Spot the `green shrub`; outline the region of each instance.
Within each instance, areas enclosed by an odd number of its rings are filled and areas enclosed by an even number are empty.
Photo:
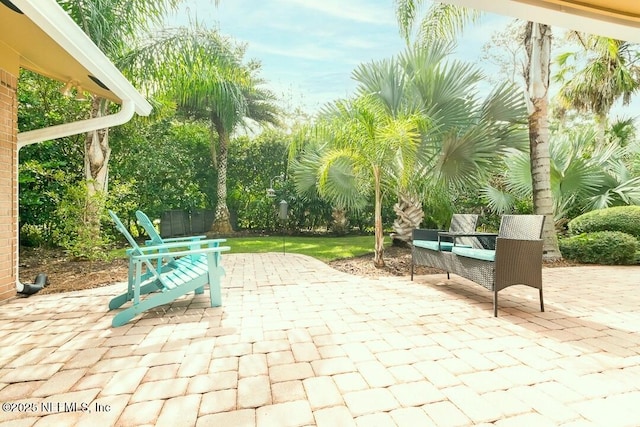
[[[87,212],[91,205],[97,212],[104,212],[104,197],[100,194],[88,197],[86,182],[81,182],[75,186],[69,187],[58,205],[56,212],[58,223],[54,232],[54,239],[72,257],[91,260],[106,259],[108,254],[105,250],[107,242],[100,231],[100,224],[93,225]]]
[[[583,263],[606,264],[612,265],[637,263],[636,252],[639,248],[638,240],[631,235],[617,231],[601,231],[597,232],[586,233],[559,240],[559,246],[563,257]]]
[[[569,233],[572,235],[601,231],[617,231],[625,233],[640,239],[640,206],[621,206],[591,211],[586,213],[575,218],[569,222]]]
[[[20,229],[19,237],[19,241],[21,246],[34,247],[39,247],[44,245],[45,241],[41,227],[34,225],[28,224],[24,224]]]

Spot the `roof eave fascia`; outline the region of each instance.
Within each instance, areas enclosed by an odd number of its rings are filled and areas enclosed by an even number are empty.
[[[152,107],[148,102],[131,84],[105,55],[77,25],[61,7],[53,0],[40,0],[36,1],[22,0],[11,0],[15,5],[30,19],[51,37],[58,44],[75,58],[95,77],[103,83],[122,101],[128,100],[132,101],[135,107],[135,112],[139,115],[146,116],[150,114]]]
[[[596,34],[640,44],[640,35],[639,26],[633,22],[597,14],[582,10],[559,5],[555,3],[548,3],[530,0],[437,0],[441,2],[481,10],[497,14],[545,24],[562,28]]]

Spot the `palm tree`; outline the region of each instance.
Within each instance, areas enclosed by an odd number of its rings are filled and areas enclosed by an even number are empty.
[[[451,44],[435,41],[427,47],[408,49],[396,58],[362,65],[354,70],[354,79],[359,82],[358,94],[378,97],[388,115],[395,117],[401,114],[422,115],[421,140],[418,155],[410,158],[397,157],[388,166],[398,200],[395,209],[398,216],[394,225],[394,238],[407,242],[411,240],[411,230],[419,226],[424,214],[420,203],[427,194],[432,194],[436,188],[454,190],[466,187],[476,188],[499,163],[498,158],[509,148],[521,149],[525,148],[523,128],[525,109],[521,94],[509,85],[499,86],[483,101],[472,89],[483,77],[475,67],[458,61],[445,61],[451,50]]]
[[[551,172],[549,146],[548,91],[550,77],[551,51],[551,27],[547,25],[528,22],[525,33],[525,47],[528,61],[525,68],[525,79],[528,91],[529,119],[529,131],[530,155],[534,212],[545,216],[543,231],[543,247],[544,259],[553,260],[562,258],[559,248],[555,228],[553,206],[553,199],[550,180]]]
[[[528,62],[525,66],[525,77],[528,91],[530,151],[534,206],[535,212],[546,216],[543,233],[544,244],[544,258],[551,260],[561,258],[553,223],[553,205],[550,187],[550,173],[548,139],[548,93],[550,62],[551,30],[549,26],[528,22],[525,37],[525,47]],[[422,21],[421,27],[433,26],[444,34],[455,35],[468,22],[478,17],[477,12],[453,6],[440,8],[435,3]],[[402,34],[408,35],[416,20],[418,7],[424,4],[423,0],[396,0],[397,14]],[[438,32],[428,31],[424,33],[433,40],[438,37]],[[430,24],[424,24],[425,21],[434,21]]]
[[[308,130],[302,145],[292,146],[293,153],[299,151],[299,158],[292,166],[293,178],[298,192],[304,193],[316,186],[321,196],[332,201],[337,206],[348,209],[362,209],[372,192],[374,196],[374,232],[375,236],[374,263],[376,267],[384,267],[384,232],[382,220],[382,204],[386,189],[387,170],[390,164],[398,157],[410,159],[416,156],[420,140],[418,131],[420,116],[402,113],[393,116],[388,113],[378,97],[367,95],[361,95],[355,98],[337,101],[326,106],[323,110],[316,126]]]
[[[554,77],[564,83],[558,94],[558,98],[562,107],[566,109],[575,109],[581,112],[590,112],[594,114],[600,143],[605,144],[605,131],[607,127],[607,117],[613,105],[621,97],[625,106],[630,102],[632,94],[636,92],[640,86],[640,70],[633,62],[635,58],[629,42],[593,35],[587,35],[576,32],[570,32],[571,38],[576,39],[582,48],[581,52],[569,52],[559,56],[557,61],[562,70]],[[583,61],[586,55],[587,60],[581,68],[577,70],[570,60]],[[573,71],[573,75],[566,79],[566,75]]]
[[[175,9],[181,0],[94,0],[82,1],[58,0],[59,4],[110,59],[117,64],[128,49],[130,43],[143,32],[160,23],[168,11]],[[90,229],[89,235],[100,236],[100,208],[97,202],[108,191],[108,166],[111,153],[108,128],[87,133],[85,141],[85,177],[87,184],[88,195],[86,228]],[[96,96],[91,96],[91,118],[106,115],[109,108],[109,101]]]
[[[553,194],[555,219],[557,223],[564,223],[573,217],[586,211],[621,205],[640,204],[640,177],[630,172],[631,160],[640,153],[640,146],[636,144],[621,145],[615,140],[602,144],[597,139],[597,132],[589,127],[564,131],[554,135],[550,146],[551,166],[551,190]],[[484,190],[490,206],[496,212],[508,212],[517,199],[530,197],[532,189],[529,157],[522,153],[509,155],[505,161],[508,172],[502,182],[505,192],[493,187],[488,187]]]
[[[191,28],[181,28],[164,31],[137,49],[129,58],[129,65],[143,76],[154,76],[149,90],[159,89],[175,101],[180,111],[191,118],[210,122],[212,157],[218,171],[216,212],[211,231],[218,233],[232,233],[229,210],[227,206],[227,170],[228,146],[232,133],[248,119],[261,123],[276,123],[279,111],[275,104],[275,96],[269,91],[261,87],[263,80],[258,76],[260,64],[254,61],[243,64],[244,48],[236,45],[229,39],[212,30],[205,29],[196,24]]]

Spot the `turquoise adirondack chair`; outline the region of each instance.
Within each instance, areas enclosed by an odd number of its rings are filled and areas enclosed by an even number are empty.
[[[127,253],[129,260],[129,278],[127,292],[113,298],[108,305],[110,310],[117,309],[127,302],[133,300],[133,305],[116,314],[112,321],[112,326],[117,327],[125,324],[139,314],[152,308],[169,303],[181,296],[193,291],[196,295],[204,293],[204,285],[209,284],[211,307],[221,306],[220,277],[225,273],[221,263],[221,252],[231,249],[227,246],[219,246],[219,240],[180,241],[140,247],[127,229],[113,211],[108,211],[117,228],[125,237],[131,246]],[[166,257],[167,252],[171,252],[172,264],[168,269],[161,259]],[[142,300],[142,295],[148,295]],[[147,270],[143,272],[143,265]]]
[[[173,242],[194,241],[201,240],[207,237],[203,235],[191,236],[168,238],[162,238],[149,218],[142,210],[136,210],[136,217],[139,224],[143,227],[149,238],[146,242],[146,244],[156,245]],[[226,239],[216,239],[221,243],[226,241]]]
[[[138,222],[144,229],[149,239],[145,241],[145,245],[162,245],[167,243],[184,242],[196,242],[206,238],[204,235],[188,236],[171,238],[165,238],[161,237],[149,217],[141,210],[136,210],[136,217]],[[174,268],[174,259],[169,254],[162,259],[159,259],[160,263],[157,263],[158,268],[170,269]],[[212,243],[214,247],[226,241],[226,239],[212,239],[208,241]]]

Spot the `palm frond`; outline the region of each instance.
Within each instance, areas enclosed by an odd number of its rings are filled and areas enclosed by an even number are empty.
[[[507,170],[505,178],[508,191],[520,197],[527,197],[531,195],[532,191],[532,181],[530,165],[530,161],[528,153],[516,153],[505,159]]]
[[[321,196],[330,200],[335,204],[348,209],[359,210],[363,209],[367,202],[367,197],[370,180],[365,177],[370,175],[370,171],[362,167],[358,154],[346,149],[328,151],[320,161],[320,166],[318,170],[318,189]]]
[[[400,35],[408,42],[410,37],[411,30],[414,24],[419,6],[423,2],[420,0],[395,0],[396,8],[396,17],[399,24]]]
[[[492,186],[488,185],[481,190],[481,194],[486,201],[489,209],[496,214],[504,214],[512,211],[516,201],[516,198],[509,192],[502,191]]]
[[[461,33],[465,26],[470,23],[477,21],[482,14],[477,10],[448,4],[434,2],[427,12],[420,24],[418,34],[418,39],[422,44],[427,45],[434,40],[454,40],[457,35]]]

